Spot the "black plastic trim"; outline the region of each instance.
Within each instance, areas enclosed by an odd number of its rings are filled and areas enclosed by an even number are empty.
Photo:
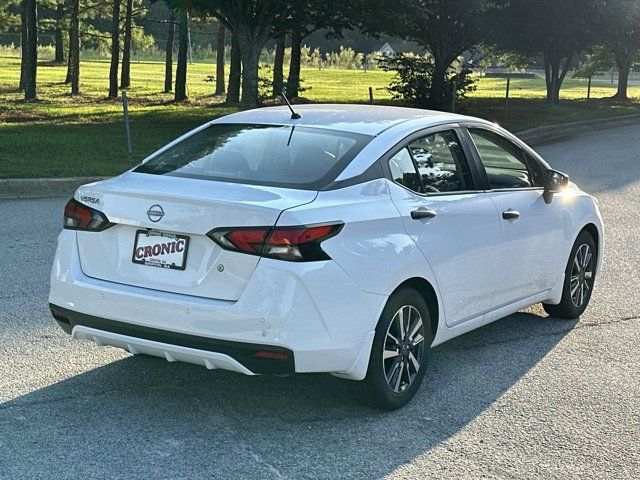
[[[330,191],[365,183],[371,181],[385,178],[384,171],[379,161],[375,161],[361,174],[344,180],[334,181],[325,187],[320,191]]]
[[[67,334],[71,334],[74,327],[78,325],[118,334],[172,345],[225,354],[236,360],[254,373],[261,374],[286,374],[295,372],[294,352],[284,347],[277,346],[230,341],[181,333],[121,322],[69,310],[49,303],[50,310],[56,312],[54,317],[59,325]],[[265,351],[283,353],[287,356],[289,360],[275,360],[253,357],[257,351]]]

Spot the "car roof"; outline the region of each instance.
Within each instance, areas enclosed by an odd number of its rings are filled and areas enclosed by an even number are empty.
[[[269,107],[243,111],[215,119],[212,123],[237,123],[279,125],[291,125],[324,128],[348,132],[375,136],[396,125],[412,120],[422,120],[421,127],[426,128],[445,123],[469,120],[477,121],[480,119],[444,112],[401,107],[349,104],[310,104],[306,105],[293,105],[294,110],[301,115],[301,119],[291,119],[291,114],[287,106]]]

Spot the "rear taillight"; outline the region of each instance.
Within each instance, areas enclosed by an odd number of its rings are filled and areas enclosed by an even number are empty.
[[[321,247],[322,242],[338,234],[343,227],[344,223],[332,223],[319,225],[287,227],[247,227],[215,229],[209,232],[208,236],[224,249],[288,261],[296,261],[300,262],[326,260],[331,259]]]
[[[103,213],[87,206],[73,199],[72,199],[65,205],[63,226],[65,229],[89,231],[101,231],[113,225]]]

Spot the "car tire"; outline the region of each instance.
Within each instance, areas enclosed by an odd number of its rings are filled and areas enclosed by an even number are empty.
[[[595,279],[598,252],[593,238],[590,233],[583,231],[578,236],[571,251],[566,268],[561,302],[557,305],[543,304],[544,310],[551,316],[566,319],[576,319],[584,312],[588,305],[592,292]]]
[[[427,359],[432,339],[430,313],[424,298],[414,288],[404,287],[393,293],[387,302],[377,326],[365,379],[358,382],[353,382],[353,389],[357,400],[374,408],[386,410],[394,410],[403,406],[412,399],[419,387],[425,374]]]

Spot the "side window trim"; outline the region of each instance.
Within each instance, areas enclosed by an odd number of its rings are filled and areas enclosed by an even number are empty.
[[[463,129],[460,124],[456,123],[446,124],[425,128],[409,135],[396,144],[378,159],[384,173],[384,177],[395,184],[418,196],[427,197],[445,196],[478,193],[483,193],[486,189],[478,181],[481,177],[474,158],[470,154],[469,146],[467,144]],[[399,183],[395,182],[390,172],[388,161],[403,149],[406,148],[410,154],[417,172],[417,166],[412,154],[408,146],[414,141],[429,135],[438,133],[444,131],[453,131],[457,137],[463,151],[466,163],[470,173],[473,188],[469,190],[450,192],[430,192],[428,193],[416,192]],[[420,179],[421,184],[422,186],[422,179]]]
[[[476,145],[471,136],[469,129],[475,129],[484,130],[490,132],[503,140],[521,153],[523,159],[523,163],[526,167],[530,178],[533,178],[531,171],[531,166],[528,160],[533,160],[539,163],[541,167],[547,169],[550,167],[546,163],[540,162],[538,157],[530,152],[530,149],[516,143],[496,129],[484,124],[467,123],[461,127],[472,153],[476,166],[481,171],[480,175],[483,179],[484,186],[483,191],[488,192],[510,192],[538,190],[543,190],[542,186],[523,187],[511,188],[491,188],[486,172]]]
[[[412,161],[420,186],[420,192],[415,193],[425,194],[425,187],[422,176],[420,173],[418,163],[410,147],[408,146],[412,143],[410,142],[403,148],[407,150],[408,154]]]

